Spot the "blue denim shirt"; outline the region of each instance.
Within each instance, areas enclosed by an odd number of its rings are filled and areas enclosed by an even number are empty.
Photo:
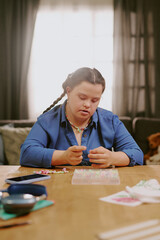
[[[22,166],[39,167],[49,168],[53,166],[51,166],[52,155],[55,150],[65,150],[74,145],[78,145],[77,141],[71,126],[67,120],[65,114],[65,103],[55,107],[38,118],[36,123],[35,123],[25,141],[21,147],[20,163]],[[127,154],[130,159],[129,166],[139,165],[143,165],[143,153],[123,124],[119,119],[117,115],[115,115],[111,112],[101,108],[97,108],[88,127],[83,131],[81,142],[81,145],[86,146],[86,150],[83,153],[83,159],[80,165],[92,165],[89,161],[88,156],[89,150],[102,146],[110,150],[114,149],[114,151],[122,151]]]

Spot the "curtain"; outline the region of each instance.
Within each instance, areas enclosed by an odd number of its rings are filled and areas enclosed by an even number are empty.
[[[0,44],[1,48],[0,61],[0,119],[28,119],[28,98],[27,100],[28,93],[27,78],[32,40],[36,15],[39,3],[39,0],[13,0],[2,0],[0,3]]]
[[[113,64],[114,68],[113,87],[113,111],[120,116],[124,115],[132,117],[140,116],[147,117],[153,117],[160,118],[160,43],[160,32],[159,28],[160,16],[160,0],[114,0],[114,49]]]

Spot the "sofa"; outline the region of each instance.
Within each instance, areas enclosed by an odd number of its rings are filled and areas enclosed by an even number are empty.
[[[14,165],[19,165],[20,147],[20,146],[24,141],[28,134],[31,128],[35,122],[32,120],[0,120],[0,164],[7,165],[5,164]],[[129,117],[124,117],[119,117],[121,121],[122,121],[137,143],[142,150],[144,154],[148,152],[149,148],[147,138],[150,135],[154,133],[160,132],[160,119],[154,118],[149,118],[139,117],[132,119]]]
[[[34,123],[34,121],[30,120],[0,120],[0,165],[19,165],[20,149],[21,144],[23,143],[29,132]]]

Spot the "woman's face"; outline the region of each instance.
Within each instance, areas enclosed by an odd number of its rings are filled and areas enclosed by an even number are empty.
[[[95,85],[85,81],[83,81],[72,89],[69,87],[66,88],[68,98],[67,107],[66,109],[68,117],[70,121],[82,122],[90,119],[90,118],[94,113],[96,109],[98,106],[102,94],[103,88],[101,84],[95,84]]]

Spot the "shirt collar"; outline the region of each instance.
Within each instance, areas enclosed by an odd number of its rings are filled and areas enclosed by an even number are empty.
[[[63,126],[63,123],[66,127],[67,121],[65,112],[65,108],[66,106],[67,100],[65,100],[65,101],[61,106],[61,123]],[[90,125],[93,125],[96,129],[97,127],[98,117],[97,112],[98,111],[95,111],[92,117]]]
[[[92,117],[91,123],[96,129],[97,127],[98,118],[97,111],[95,111]]]

